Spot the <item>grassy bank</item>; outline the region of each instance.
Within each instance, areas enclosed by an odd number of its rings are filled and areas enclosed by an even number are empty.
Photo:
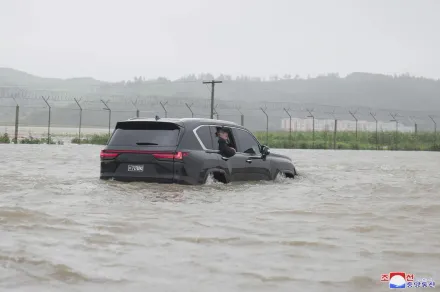
[[[344,149],[367,150],[402,150],[425,151],[440,151],[440,136],[435,139],[434,133],[425,132],[421,133],[397,133],[392,131],[390,132],[378,132],[376,141],[376,132],[358,132],[357,137],[355,132],[340,132],[336,134],[336,145],[334,145],[334,134],[331,132],[315,132],[314,137],[312,132],[292,132],[291,138],[288,132],[269,132],[267,140],[266,132],[254,132],[255,135],[261,143],[268,144],[269,147],[276,148],[311,149],[335,149]]]
[[[81,140],[77,137],[72,139],[71,142],[75,144],[89,144],[102,145],[106,145],[109,138],[109,134],[95,134],[91,135],[87,135],[83,138],[81,138]]]
[[[434,134],[425,132],[414,135],[414,133],[398,133],[397,138],[395,132],[379,132],[377,137],[378,139],[376,144],[376,133],[364,132],[358,132],[357,138],[355,132],[341,132],[336,134],[336,149],[378,150],[398,150],[433,151],[440,151],[440,136],[437,137],[437,145],[434,145]],[[334,145],[334,135],[330,132],[316,132],[313,140],[313,132],[292,132],[291,139],[288,132],[269,132],[268,139],[266,143],[266,132],[254,132],[255,135],[261,143],[266,144],[271,148],[304,149],[333,149]],[[95,135],[86,136],[81,140],[81,144],[87,144],[106,145],[109,135],[107,134],[93,134]],[[73,138],[72,143],[80,144],[79,138]]]
[[[0,144],[9,144],[11,141],[11,139],[10,139],[8,134],[6,133],[0,136]]]
[[[61,141],[55,141],[51,138],[50,137],[49,143],[47,138],[35,138],[30,136],[30,137],[25,138],[18,140],[18,143],[21,144],[55,144],[61,145],[64,143]],[[7,133],[0,135],[0,144],[9,144],[13,142],[13,138],[12,140]]]

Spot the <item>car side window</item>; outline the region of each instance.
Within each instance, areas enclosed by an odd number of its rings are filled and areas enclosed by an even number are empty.
[[[213,150],[219,150],[218,140],[219,138],[216,133],[221,128],[217,126],[210,126],[212,140],[213,142]],[[233,132],[231,128],[226,127],[222,127],[224,128],[228,131],[229,139],[228,144],[229,146],[235,148],[233,149],[237,149],[236,144],[236,140],[234,136],[233,137]]]
[[[213,142],[211,136],[210,127],[208,126],[202,126],[196,130],[197,136],[198,136],[205,147],[207,149],[214,149],[213,146]],[[218,149],[218,146],[217,147]]]
[[[217,128],[215,126],[211,126],[209,127],[212,140],[213,144],[212,145],[212,149],[215,150],[219,150],[218,139],[217,135],[216,137]]]
[[[258,141],[248,132],[244,130],[238,129],[237,129],[235,133],[236,133],[236,140],[238,140],[239,147],[238,152],[240,152],[250,154],[255,154],[259,155],[261,154]]]

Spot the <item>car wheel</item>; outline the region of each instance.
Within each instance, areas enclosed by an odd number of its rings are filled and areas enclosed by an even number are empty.
[[[280,181],[285,179],[286,177],[286,175],[282,172],[278,170],[277,169],[274,179],[274,181]]]
[[[209,184],[215,182],[220,182],[225,184],[227,183],[225,175],[223,173],[216,171],[212,172],[210,172],[206,177],[204,184]]]

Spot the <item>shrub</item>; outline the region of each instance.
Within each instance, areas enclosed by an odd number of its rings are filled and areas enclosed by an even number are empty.
[[[20,144],[54,144],[62,145],[63,143],[62,141],[54,142],[52,138],[50,138],[49,143],[47,138],[35,138],[31,136],[30,137],[22,139],[20,142]]]
[[[11,141],[8,134],[6,133],[5,133],[1,136],[0,137],[0,143],[4,144],[8,144],[12,142]]]
[[[88,137],[80,139],[77,137],[72,139],[71,142],[75,144],[87,144],[102,145],[106,145],[108,141],[109,137],[109,135],[107,134],[95,134]]]

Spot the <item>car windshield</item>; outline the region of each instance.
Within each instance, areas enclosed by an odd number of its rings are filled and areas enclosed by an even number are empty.
[[[118,124],[114,133],[108,144],[110,146],[177,146],[180,128],[176,124],[164,122],[137,122],[123,122]]]

